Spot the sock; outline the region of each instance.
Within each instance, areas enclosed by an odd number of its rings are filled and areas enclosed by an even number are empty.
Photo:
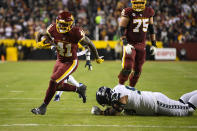
[[[197,94],[197,90],[190,92],[182,95],[180,98],[184,103],[188,103],[189,99],[194,95]]]
[[[56,89],[58,90],[56,91],[74,91],[75,92],[77,87],[69,84],[68,83],[64,83]]]
[[[50,80],[48,89],[47,89],[44,101],[45,104],[48,105],[53,97],[56,91],[56,89],[58,85],[55,81],[51,80]]]
[[[57,91],[56,95],[57,95],[61,96],[63,92],[64,91]]]
[[[78,83],[72,75],[69,75],[68,82],[69,82],[75,86],[79,87],[80,84]]]
[[[189,106],[190,106],[195,110],[197,106],[197,94],[194,95],[190,98],[188,102]]]

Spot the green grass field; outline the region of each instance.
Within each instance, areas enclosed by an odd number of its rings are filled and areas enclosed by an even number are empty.
[[[87,103],[83,104],[81,99],[79,99],[77,94],[72,92],[64,92],[61,98],[61,101],[57,102],[51,101],[48,107],[47,113],[43,116],[35,115],[30,112],[31,109],[40,105],[43,101],[53,67],[55,61],[28,61],[26,62],[12,62],[0,63],[0,131],[37,131],[44,130],[42,131],[72,130],[81,131],[85,130],[92,131],[100,130],[104,131],[125,130],[131,131],[132,130],[138,130],[136,131],[147,130],[155,131],[162,130],[167,130],[180,131],[178,130],[192,131],[197,130],[197,111],[193,116],[187,117],[148,116],[97,116],[91,115],[90,110],[93,105],[98,105],[95,98],[95,92],[99,87],[104,85],[110,87],[112,87],[119,83],[117,76],[121,68],[121,61],[106,61],[100,65],[93,62],[93,71],[89,71],[84,68],[85,61],[80,61],[77,71],[72,74],[78,81],[88,85],[87,96]],[[183,94],[197,89],[197,62],[153,62],[147,61],[144,65],[142,74],[136,88],[139,90],[159,91],[174,99],[178,99]]]

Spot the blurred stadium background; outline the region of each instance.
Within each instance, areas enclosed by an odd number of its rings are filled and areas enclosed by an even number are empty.
[[[115,86],[118,80],[117,76],[121,68],[121,55],[122,49],[119,41],[117,29],[121,11],[123,7],[131,6],[130,0],[0,0],[0,59],[7,62],[0,62],[0,131],[15,130],[13,131],[22,130],[28,131],[43,130],[108,130],[138,130],[136,131],[144,130],[159,131],[171,130],[178,131],[182,130],[189,131],[193,131],[197,129],[197,113],[190,117],[151,117],[130,116],[110,117],[94,116],[90,114],[90,110],[93,105],[97,105],[95,98],[95,92],[99,86],[105,85],[111,87]],[[136,87],[140,90],[145,90],[158,91],[167,95],[171,98],[176,99],[184,93],[189,91],[196,90],[197,80],[197,50],[197,0],[147,0],[149,6],[153,7],[155,11],[154,21],[155,21],[158,51],[155,57],[149,55],[150,42],[147,37],[147,60],[152,60],[146,62],[143,67],[142,75]],[[99,66],[93,62],[93,71],[88,71],[84,69],[85,61],[80,61],[78,69],[73,75],[78,81],[83,82],[88,85],[87,96],[88,94],[87,103],[83,104],[76,94],[72,93],[67,93],[63,94],[60,102],[58,103],[52,101],[49,106],[46,116],[34,116],[30,111],[30,109],[37,106],[41,103],[47,88],[49,78],[55,61],[55,57],[50,49],[36,49],[35,34],[39,31],[45,30],[48,25],[54,22],[59,10],[68,10],[72,12],[75,18],[75,24],[83,27],[87,34],[93,41],[99,51],[99,54],[104,56],[105,62]],[[79,59],[85,59],[83,56]],[[19,61],[17,62],[9,62],[10,61]],[[49,61],[41,61],[43,60],[51,60]]]
[[[8,60],[12,61],[23,60],[50,59],[55,59],[48,48],[44,50],[35,48],[35,34],[39,31],[45,30],[47,26],[55,21],[57,15],[60,10],[68,10],[72,12],[75,18],[75,24],[83,27],[87,35],[92,39],[99,50],[100,54],[104,55],[106,59],[114,60],[115,59],[120,59],[121,55],[121,48],[119,44],[119,39],[117,30],[120,17],[121,10],[126,7],[131,6],[130,0],[0,0],[0,52],[1,60]],[[179,60],[197,60],[197,52],[195,51],[197,48],[197,0],[148,0],[146,5],[152,6],[155,11],[154,19],[156,28],[157,42],[158,47],[162,48],[160,52],[156,54],[160,57],[164,57]],[[149,46],[150,44],[147,40],[147,60],[155,58],[149,55]],[[168,48],[175,48],[177,51],[168,50]]]

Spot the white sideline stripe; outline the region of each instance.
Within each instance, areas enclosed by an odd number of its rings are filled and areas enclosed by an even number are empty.
[[[65,124],[61,125],[49,124],[3,124],[5,125],[0,125],[0,126],[5,127],[10,126],[8,127],[14,126],[12,127],[17,126],[22,127],[26,126],[24,127],[39,126],[48,126],[55,127],[53,126],[57,127],[59,126],[62,127],[126,127],[141,128],[187,128],[196,129],[197,127],[197,126],[156,126],[152,125],[154,126],[144,125],[82,125],[78,124],[74,125]]]

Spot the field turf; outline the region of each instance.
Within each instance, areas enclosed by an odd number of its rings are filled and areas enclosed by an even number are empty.
[[[10,62],[0,63],[0,131],[56,131],[60,130],[69,131],[94,131],[99,130],[103,131],[128,130],[139,131],[143,130],[160,131],[169,130],[178,131],[182,130],[189,131],[197,130],[197,110],[194,115],[189,117],[179,117],[157,116],[97,116],[91,115],[90,111],[92,106],[95,105],[99,106],[96,101],[95,96],[95,92],[99,87],[104,85],[110,87],[115,86],[118,82],[117,76],[121,68],[121,61],[106,61],[102,64],[97,64],[93,61],[93,71],[89,71],[84,68],[85,61],[80,61],[78,69],[72,75],[80,82],[86,84],[88,88],[87,93],[87,103],[83,104],[81,99],[79,99],[77,94],[72,92],[64,92],[59,102],[50,101],[46,115],[41,116],[32,114],[30,110],[35,107],[39,106],[43,101],[53,67],[55,61],[26,61],[24,62]],[[178,99],[183,94],[197,89],[197,62],[155,62],[147,61],[144,65],[142,74],[136,88],[139,90],[146,90],[162,92],[173,99]]]

